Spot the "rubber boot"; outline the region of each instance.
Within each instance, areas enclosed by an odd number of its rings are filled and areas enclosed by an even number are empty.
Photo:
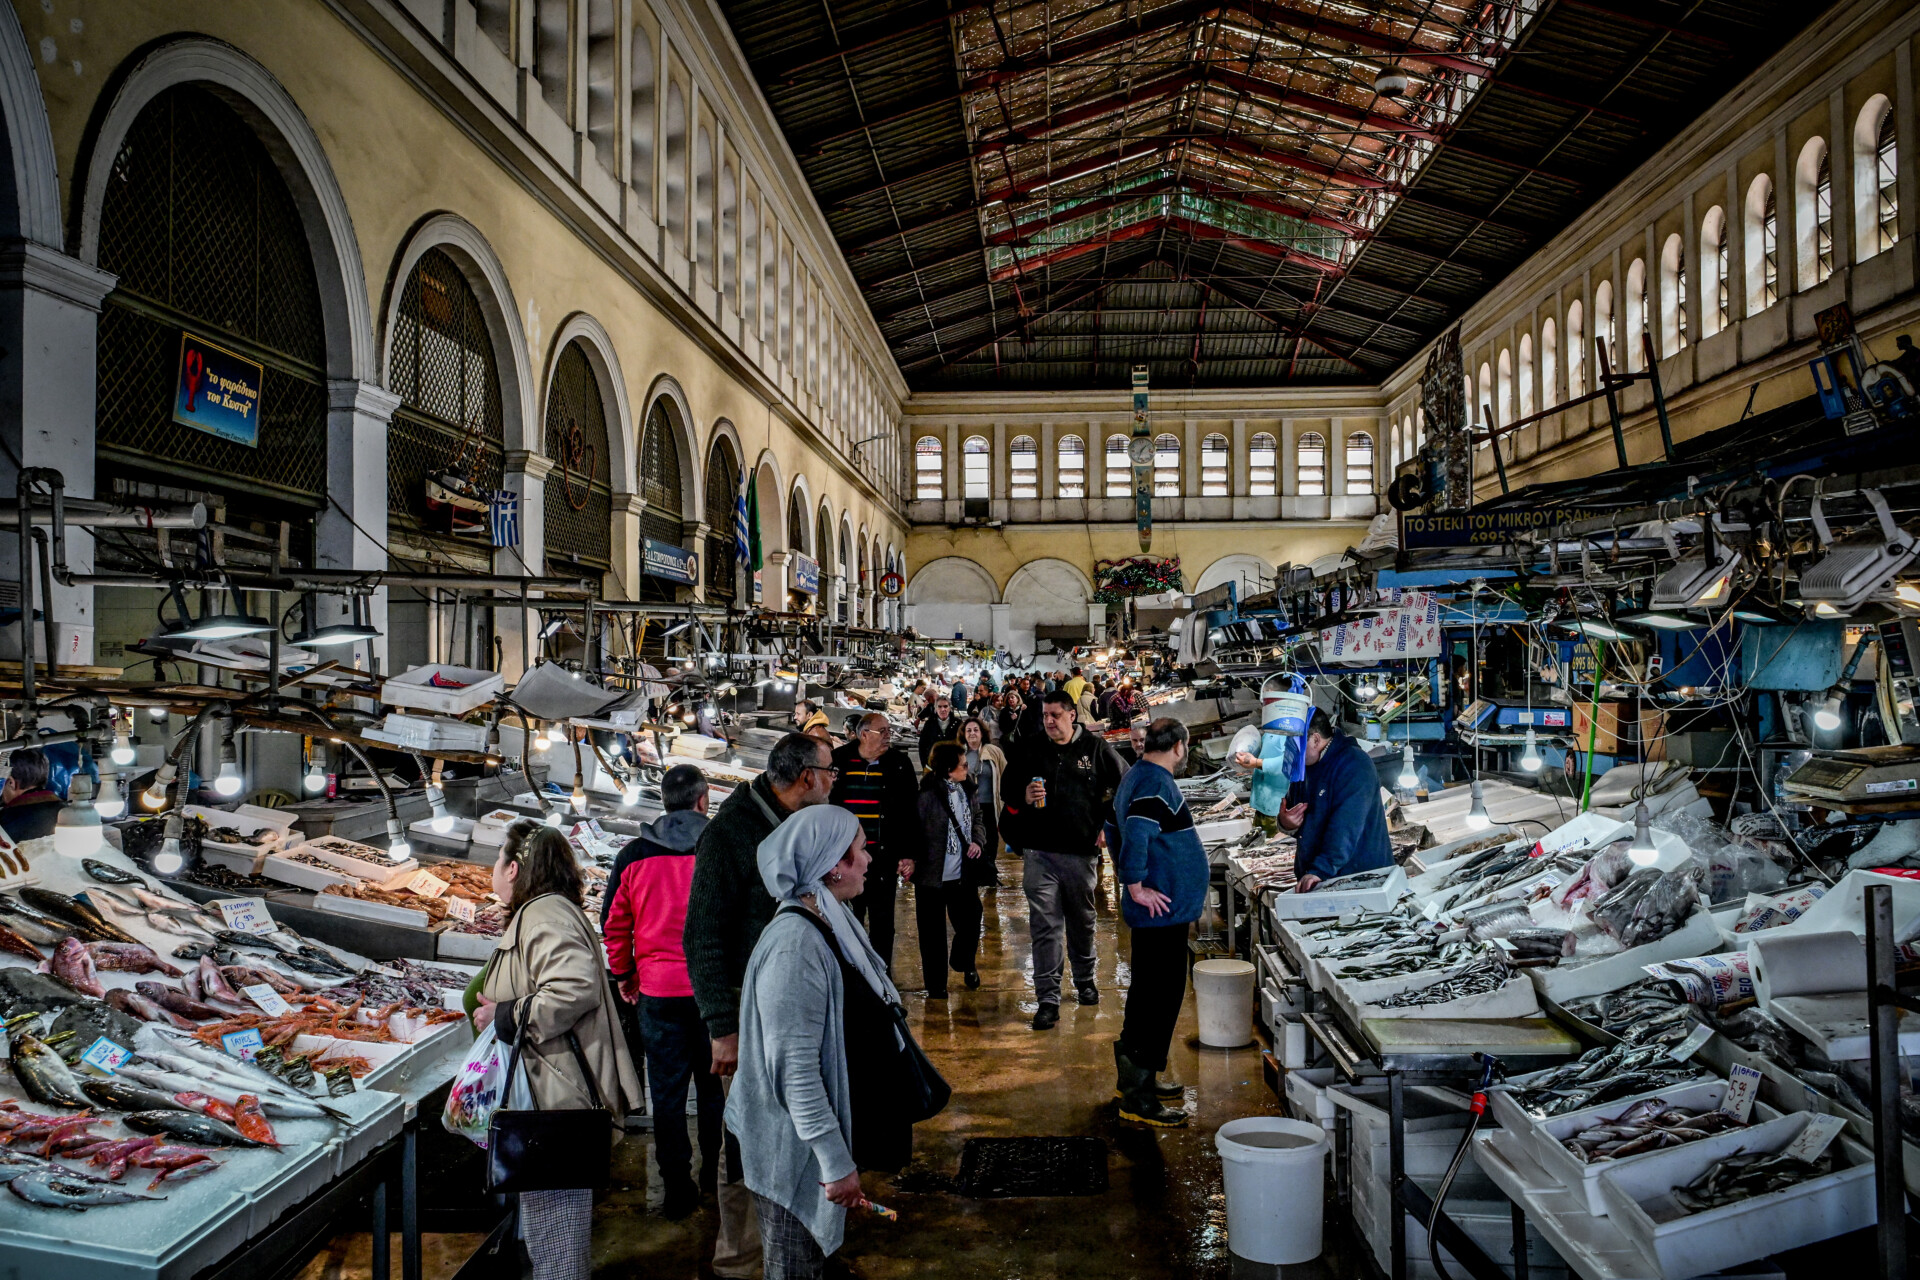
[[[1121,1095],[1118,1111],[1120,1119],[1155,1127],[1184,1127],[1189,1119],[1186,1111],[1167,1107],[1155,1096],[1154,1074],[1135,1065],[1116,1040],[1114,1049],[1118,1082]]]
[[[1162,1079],[1158,1073],[1149,1072],[1150,1086],[1155,1097],[1165,1101],[1177,1102],[1184,1099],[1185,1086],[1176,1080]],[[1124,1084],[1117,1080],[1113,1096],[1118,1100],[1125,1096]]]

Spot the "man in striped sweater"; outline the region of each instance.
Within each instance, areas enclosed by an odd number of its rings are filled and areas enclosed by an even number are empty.
[[[913,863],[922,856],[922,836],[918,813],[918,784],[915,768],[905,751],[892,745],[892,725],[884,714],[872,711],[863,717],[853,740],[834,751],[832,759],[837,772],[829,802],[850,810],[861,822],[872,862],[864,891],[848,905],[867,928],[875,950],[891,970],[895,928],[895,908],[899,879],[913,875]]]

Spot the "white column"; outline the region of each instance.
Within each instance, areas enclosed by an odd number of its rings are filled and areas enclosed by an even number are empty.
[[[401,402],[400,397],[376,385],[352,379],[337,379],[329,382],[327,473],[329,504],[315,522],[315,567],[333,569],[389,569],[387,489],[388,430],[391,417]],[[373,642],[374,657],[384,665],[387,654],[386,627],[387,595],[383,588],[367,602],[370,624],[382,630],[381,638]],[[316,599],[316,619],[321,625],[348,620],[352,603],[344,596],[321,596]]]
[[[1091,641],[1104,642],[1106,638],[1107,609],[1104,604],[1088,603],[1089,636]]]
[[[1010,605],[1003,603],[993,603],[988,605],[990,617],[990,642],[996,649],[1010,644],[1011,631],[1010,624]]]
[[[115,277],[37,242],[18,240],[0,247],[0,433],[23,466],[59,469],[68,497],[94,497],[96,440],[97,320],[101,302],[114,286]],[[55,586],[52,595],[60,663],[87,665],[93,663],[93,588]],[[69,527],[65,538],[68,567],[73,573],[90,573],[94,568],[93,539],[87,532]],[[17,585],[3,590],[9,600],[18,589],[17,542],[11,534],[0,538],[0,582]],[[10,502],[17,490],[17,472],[12,458],[0,458],[0,490]],[[19,659],[19,633],[15,629],[0,639],[0,654]],[[44,631],[36,631],[36,660],[47,660],[38,650]]]

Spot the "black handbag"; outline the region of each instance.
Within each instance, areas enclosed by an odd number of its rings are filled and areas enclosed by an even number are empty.
[[[592,1106],[588,1108],[512,1110],[496,1109],[489,1123],[487,1154],[487,1192],[494,1194],[583,1189],[601,1191],[610,1185],[613,1116],[603,1107],[594,1078],[576,1034],[570,1030],[565,1037],[580,1067]],[[510,1090],[526,1038],[524,1032],[512,1048],[506,1079]]]

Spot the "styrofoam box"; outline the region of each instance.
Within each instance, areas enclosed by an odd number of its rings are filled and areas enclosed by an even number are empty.
[[[412,858],[396,861],[389,859],[384,850],[331,836],[303,844],[302,851],[341,869],[358,880],[378,886],[383,886],[418,870],[418,862]]]
[[[1576,1196],[1583,1196],[1589,1213],[1597,1218],[1607,1216],[1608,1208],[1599,1191],[1599,1176],[1604,1171],[1657,1157],[1674,1148],[1666,1148],[1594,1163],[1583,1162],[1565,1147],[1562,1140],[1618,1116],[1636,1103],[1607,1103],[1597,1107],[1553,1117],[1532,1128],[1532,1151],[1540,1166]],[[1780,1122],[1781,1112],[1756,1101],[1749,1126],[1697,1139],[1692,1145],[1724,1155],[1748,1148],[1762,1136],[1765,1125]],[[1709,1079],[1661,1091],[1651,1096],[1679,1108],[1695,1112],[1719,1107],[1729,1087],[1725,1081]]]
[[[382,724],[387,737],[415,750],[444,749],[466,751],[481,751],[485,749],[488,731],[487,726],[444,717],[426,717],[390,712]]]
[[[299,842],[297,837],[290,838],[290,830],[296,818],[293,814],[258,806],[243,804],[230,811],[195,805],[184,806],[182,812],[205,823],[210,827],[228,827],[249,835],[265,830],[273,830],[279,838],[274,845],[262,846],[202,838],[202,850],[215,849],[240,854],[261,855],[277,847],[284,847]]]
[[[1700,1150],[1699,1142],[1658,1153],[1663,1159],[1624,1165],[1601,1174],[1600,1187],[1614,1225],[1667,1277],[1698,1276],[1875,1225],[1877,1218],[1872,1155],[1844,1138],[1837,1138],[1828,1149],[1835,1162],[1831,1173],[1712,1210],[1687,1215],[1673,1203],[1670,1192],[1693,1181],[1725,1154]],[[1794,1139],[1813,1117],[1801,1112],[1766,1127],[1765,1138],[1750,1149],[1776,1153]]]
[[[288,859],[275,852],[263,857],[257,874],[317,893],[328,885],[365,883],[342,871],[328,871]]]
[[[1196,824],[1194,831],[1203,844],[1235,840],[1247,834],[1252,828],[1252,820],[1247,818],[1237,818]]]
[[[438,933],[436,940],[436,955],[443,958],[485,960],[496,950],[500,939],[495,936],[482,935],[449,930]]]
[[[392,706],[415,708],[451,715],[463,714],[489,702],[503,690],[505,678],[499,673],[444,664],[428,664],[385,679],[381,692],[382,701]],[[461,684],[459,688],[436,687],[431,682],[436,675]]]
[[[1534,1131],[1540,1126],[1560,1117],[1537,1118],[1513,1100],[1512,1091],[1528,1087],[1536,1078],[1544,1076],[1555,1067],[1516,1077],[1488,1089],[1490,1111],[1496,1121],[1525,1145],[1528,1157],[1534,1156],[1536,1139]],[[1638,1093],[1601,1105],[1622,1111],[1635,1102],[1648,1098],[1665,1097],[1693,1082],[1681,1082],[1667,1087]],[[1690,1061],[1703,1081],[1716,1079],[1697,1058]]]
[[[1403,868],[1395,867],[1385,882],[1378,888],[1351,891],[1321,890],[1306,893],[1290,892],[1272,895],[1267,899],[1276,917],[1290,919],[1307,919],[1339,916],[1350,911],[1385,911],[1407,893],[1407,882]]]
[[[234,851],[228,846],[202,842],[201,859],[208,864],[221,867],[236,874],[249,876],[258,875],[268,852],[264,847],[245,853]]]
[[[347,916],[408,928],[427,929],[431,919],[425,911],[322,892],[315,892],[313,904],[314,909],[332,914]]]
[[[1531,982],[1522,974],[1516,974],[1495,991],[1438,1004],[1395,1008],[1382,1007],[1380,1002],[1404,992],[1426,988],[1453,976],[1444,971],[1361,982],[1334,980],[1329,989],[1334,1000],[1355,1024],[1367,1018],[1490,1019],[1535,1017],[1540,1013],[1537,994]]]
[[[1526,969],[1542,995],[1557,1004],[1617,990],[1647,977],[1641,966],[1670,960],[1701,956],[1719,950],[1724,943],[1713,915],[1703,905],[1677,930],[1658,940],[1583,964],[1568,966],[1564,960],[1558,965]]]
[[[1333,1067],[1288,1069],[1283,1074],[1284,1094],[1294,1118],[1310,1123],[1326,1124],[1331,1120],[1333,1104],[1325,1099],[1326,1089],[1334,1082],[1338,1071]]]

